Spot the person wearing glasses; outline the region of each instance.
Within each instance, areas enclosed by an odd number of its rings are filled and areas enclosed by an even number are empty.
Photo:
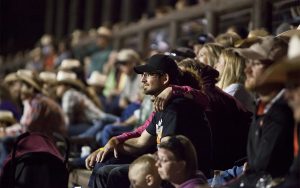
[[[156,166],[157,166],[159,174],[162,180],[165,180],[169,182],[176,188],[203,188],[207,187],[206,179],[202,173],[198,173],[197,169],[198,165],[197,153],[195,148],[191,141],[186,137],[182,135],[173,136],[169,137],[162,142],[158,145],[157,158]]]
[[[165,109],[159,112],[156,112],[149,125],[138,138],[134,138],[127,140],[123,143],[118,145],[118,157],[122,156],[137,156],[149,152],[150,149],[160,144],[166,136],[181,134],[189,138],[197,148],[198,157],[200,157],[198,169],[202,171],[205,175],[210,176],[212,147],[211,142],[211,130],[206,118],[203,107],[192,100],[192,99],[181,97],[176,97],[171,99]],[[179,84],[179,76],[181,73],[173,59],[168,56],[159,54],[150,57],[145,65],[139,65],[134,68],[135,72],[141,75],[141,80],[144,92],[147,95],[157,96],[166,88],[174,84]],[[97,169],[97,177],[90,184],[91,187],[125,187],[125,185],[129,185],[128,177],[128,164],[126,165],[107,165]],[[104,147],[97,155],[96,160],[101,162],[104,157],[104,154],[109,148]],[[112,153],[112,148],[109,149]]]

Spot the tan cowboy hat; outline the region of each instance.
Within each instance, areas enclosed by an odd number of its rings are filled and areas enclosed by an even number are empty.
[[[76,74],[72,72],[61,71],[60,70],[57,74],[56,78],[57,84],[63,84],[70,85],[79,89],[83,91],[85,87],[83,83],[78,79],[77,78]]]
[[[56,81],[56,73],[47,71],[44,71],[40,73],[39,76],[40,80],[45,83],[55,83]]]
[[[131,49],[122,49],[117,55],[117,62],[121,63],[121,64],[126,62],[133,61],[134,61],[139,64],[140,60],[141,62],[139,54],[135,51]]]
[[[42,91],[41,87],[40,82],[37,76],[33,71],[25,69],[22,69],[17,71],[17,75],[18,79],[30,85],[40,92]]]
[[[80,63],[80,61],[76,59],[64,59],[61,63],[59,67],[57,68],[60,70],[72,70],[73,68],[77,68],[81,66]]]
[[[259,42],[261,39],[258,37],[249,37],[251,38],[241,39],[239,40],[234,43],[234,47],[237,48],[249,48],[249,47],[257,42]]]
[[[261,80],[259,85],[262,87],[269,84],[283,84],[290,80],[289,75],[300,75],[300,35],[296,36],[293,36],[290,40],[288,53],[288,57],[281,61],[268,68],[265,73],[260,80]]]
[[[88,85],[95,86],[104,86],[107,78],[107,76],[98,72],[99,71],[93,71],[91,75],[87,80]]]
[[[9,73],[9,74],[5,76],[4,81],[4,83],[8,83],[12,82],[17,81],[19,80],[17,76],[17,73],[15,72],[13,73]]]
[[[275,62],[277,60],[285,56],[286,55],[287,47],[287,43],[283,40],[279,38],[276,38],[272,36],[268,36],[266,37],[261,37],[259,41],[255,43],[248,48],[240,49],[235,49],[235,51],[239,53],[242,56],[248,59],[259,60],[270,60]]]
[[[16,120],[14,117],[12,112],[10,111],[4,110],[0,110],[0,121],[2,122],[6,122],[10,124],[13,124],[17,121]]]
[[[104,26],[100,26],[97,30],[97,31],[98,36],[102,37],[100,36],[111,38],[112,36],[112,31],[108,28]]]
[[[288,37],[289,38],[295,35],[299,35],[300,33],[300,25],[296,28],[298,29],[294,29],[288,30],[277,35],[276,37]]]

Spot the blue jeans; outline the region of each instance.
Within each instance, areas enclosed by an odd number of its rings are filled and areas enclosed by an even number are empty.
[[[124,156],[117,158],[117,159],[112,156],[102,163],[96,163],[96,164],[90,177],[88,186],[91,188],[100,188],[119,187],[129,187],[128,172],[128,164],[130,164],[135,158]]]
[[[105,114],[104,118],[103,118],[100,120],[96,120],[94,121],[92,126],[88,126],[90,127],[86,129],[78,136],[83,138],[86,137],[94,137],[96,136],[98,132],[102,131],[103,127],[107,124],[112,123],[116,121],[118,121],[119,118],[117,116],[110,114]]]

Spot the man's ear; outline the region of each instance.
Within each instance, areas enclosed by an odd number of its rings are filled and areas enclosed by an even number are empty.
[[[147,174],[145,178],[146,182],[146,183],[148,186],[152,186],[154,182],[154,178],[151,174]]]
[[[163,84],[167,85],[168,83],[169,85],[170,79],[169,74],[165,74],[162,76],[163,82]]]

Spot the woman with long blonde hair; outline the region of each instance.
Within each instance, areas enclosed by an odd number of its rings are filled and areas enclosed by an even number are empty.
[[[217,84],[217,86],[227,93],[231,95],[240,101],[249,111],[253,112],[254,110],[254,97],[246,90],[244,86],[245,76],[244,70],[246,65],[245,64],[246,60],[237,53],[232,49],[233,48],[223,49],[220,55],[218,63],[216,63],[215,67],[219,72],[219,80]]]
[[[219,56],[221,52],[224,47],[216,43],[207,43],[202,46],[202,47],[198,52],[196,55],[196,59],[203,63],[212,67],[214,67],[214,66],[218,61]]]

